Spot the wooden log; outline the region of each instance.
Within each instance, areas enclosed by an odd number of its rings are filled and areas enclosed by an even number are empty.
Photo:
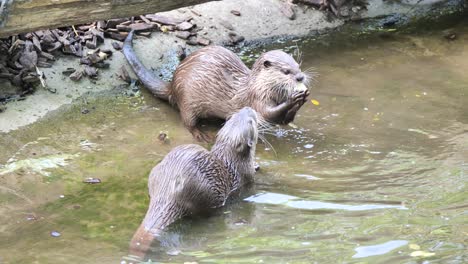
[[[16,34],[30,32],[42,29],[52,28],[87,23],[114,18],[121,18],[166,11],[211,1],[209,0],[33,0],[0,0],[0,37],[5,37]]]

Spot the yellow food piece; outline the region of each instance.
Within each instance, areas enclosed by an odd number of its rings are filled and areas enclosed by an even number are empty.
[[[169,31],[168,27],[164,26],[161,26],[160,29],[163,33],[165,33]]]
[[[409,247],[410,249],[415,250],[419,250],[420,248],[420,246],[416,244],[410,244]]]
[[[411,257],[429,257],[435,255],[435,253],[423,251],[415,251],[410,254]]]
[[[317,106],[320,105],[319,101],[318,101],[314,99],[311,100],[312,104],[313,104]]]

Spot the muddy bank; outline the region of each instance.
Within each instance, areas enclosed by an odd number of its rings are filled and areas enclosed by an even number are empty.
[[[378,18],[374,24],[394,27],[407,22],[412,18],[422,17],[432,12],[443,13],[449,13],[461,6],[461,1],[420,1],[384,2],[379,0],[371,1],[366,8],[350,6],[345,16],[335,17],[328,12],[321,11],[301,4],[293,6],[295,15],[293,20],[287,17],[282,10],[283,2],[276,0],[259,1],[255,0],[243,1],[233,0],[207,3],[190,8],[184,8],[160,14],[180,19],[189,15],[194,18],[190,22],[197,25],[198,30],[197,34],[215,44],[224,44],[230,41],[229,33],[234,32],[245,40],[237,44],[238,48],[260,43],[269,43],[284,37],[302,37],[329,31],[340,27],[350,20]],[[85,100],[96,92],[111,90],[118,86],[127,85],[117,76],[122,65],[126,65],[125,59],[121,53],[113,49],[111,39],[105,39],[100,48],[114,50],[113,56],[105,62],[109,63],[109,69],[99,70],[99,78],[95,80],[83,77],[78,83],[61,73],[68,68],[73,68],[83,72],[84,68],[75,57],[60,56],[51,68],[41,68],[46,79],[48,90],[38,87],[34,93],[20,101],[13,101],[2,107],[0,115],[0,132],[7,132],[34,122],[48,113],[75,100]],[[187,45],[186,41],[176,37],[176,33],[170,32],[154,32],[150,38],[141,37],[135,41],[136,52],[146,65],[152,68],[165,79],[170,79],[172,73],[179,61],[177,54],[179,45],[189,53],[201,46]],[[0,80],[3,91],[10,91],[14,93],[16,89],[7,81]]]

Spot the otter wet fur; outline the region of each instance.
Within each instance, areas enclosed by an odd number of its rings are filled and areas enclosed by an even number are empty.
[[[154,238],[160,234],[167,226],[183,216],[194,215],[207,212],[216,208],[222,207],[233,192],[239,191],[242,186],[252,181],[255,173],[254,162],[255,150],[258,137],[258,121],[256,112],[251,107],[245,107],[230,118],[217,134],[215,143],[210,151],[198,145],[193,144],[179,146],[175,148],[156,166],[151,171],[148,184],[150,199],[149,207],[142,223],[130,242],[130,254],[141,256],[145,254]]]
[[[168,102],[179,109],[184,124],[196,139],[203,141],[210,141],[208,136],[199,130],[199,121],[203,119],[227,119],[239,110],[246,106],[253,108],[259,115],[260,121],[265,121],[276,124],[287,124],[293,121],[297,112],[305,102],[309,93],[306,87],[309,78],[300,68],[298,63],[288,54],[279,50],[273,50],[262,54],[256,61],[251,70],[231,51],[220,46],[208,46],[195,51],[182,61],[175,71],[172,82],[165,82],[156,77],[143,65],[134,52],[132,43],[133,35],[133,30],[124,41],[123,52],[128,62],[139,79],[148,90],[155,96]]]

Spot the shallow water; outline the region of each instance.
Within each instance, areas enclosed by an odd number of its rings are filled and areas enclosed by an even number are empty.
[[[303,52],[303,68],[314,66],[318,74],[310,98],[319,101],[319,106],[308,102],[302,109],[293,126],[279,128],[267,137],[275,150],[259,143],[257,155],[261,168],[254,186],[240,198],[208,218],[186,219],[175,224],[164,238],[162,245],[155,245],[146,258],[167,263],[199,262],[203,263],[468,263],[468,190],[466,186],[468,173],[468,19],[454,27],[459,37],[454,41],[447,41],[440,30],[411,35],[388,32],[373,35],[360,40],[335,42],[321,39],[296,42]],[[117,263],[128,256],[128,242],[144,216],[147,204],[147,176],[152,167],[175,146],[194,142],[182,125],[178,113],[165,104],[145,94],[132,97],[121,95],[101,97],[86,104],[78,104],[50,115],[47,119],[1,137],[0,170],[0,263]],[[100,178],[103,183],[91,185],[81,182],[88,177]],[[158,135],[162,130],[169,135],[169,143],[159,142]],[[87,115],[80,114],[84,106],[91,111]],[[288,48],[291,42],[279,45]]]

